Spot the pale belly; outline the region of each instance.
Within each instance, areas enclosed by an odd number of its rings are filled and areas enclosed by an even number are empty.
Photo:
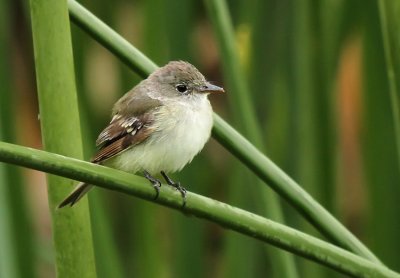
[[[207,99],[204,103],[196,108],[184,106],[176,108],[175,105],[172,111],[168,107],[164,107],[158,114],[159,119],[154,122],[160,123],[155,132],[146,141],[127,150],[115,157],[108,160],[105,164],[118,169],[133,173],[145,170],[152,174],[157,174],[161,171],[170,172],[180,171],[185,165],[192,161],[195,155],[199,153],[206,143],[210,136],[212,125],[212,112],[211,107]]]

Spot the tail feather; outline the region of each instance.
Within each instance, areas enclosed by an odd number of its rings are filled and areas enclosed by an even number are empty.
[[[92,187],[92,185],[84,183],[79,183],[76,188],[72,191],[72,193],[65,198],[59,205],[58,208],[61,208],[68,205],[72,206],[80,200]]]

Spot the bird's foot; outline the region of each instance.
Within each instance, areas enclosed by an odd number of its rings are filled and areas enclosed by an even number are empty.
[[[144,177],[151,182],[151,183],[156,191],[156,195],[154,199],[156,199],[158,198],[161,185],[161,184],[160,180],[157,179],[150,175],[150,173],[144,170],[143,173]]]
[[[181,186],[180,182],[175,182],[168,176],[167,175],[164,171],[161,171],[161,174],[167,183],[168,185],[172,186],[181,193],[183,199],[183,203],[182,207],[185,207],[186,203],[186,196],[187,192],[185,188]]]

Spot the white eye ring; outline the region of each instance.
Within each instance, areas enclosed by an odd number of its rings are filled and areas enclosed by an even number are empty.
[[[185,93],[189,90],[188,89],[187,85],[183,84],[179,84],[177,85],[176,86],[176,90],[181,93]]]

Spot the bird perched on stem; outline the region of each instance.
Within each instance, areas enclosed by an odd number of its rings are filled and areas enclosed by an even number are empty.
[[[212,109],[207,96],[211,93],[224,93],[223,89],[206,81],[205,77],[191,64],[181,61],[173,61],[156,70],[146,79],[141,82],[117,101],[113,108],[112,119],[108,126],[101,132],[97,139],[96,144],[100,149],[92,159],[91,162],[134,173],[140,172],[152,183],[158,194],[161,182],[153,176],[160,173],[169,185],[174,186],[183,196],[184,206],[186,201],[186,190],[177,182],[172,181],[166,174],[181,170],[187,164],[201,151],[211,134],[212,122]],[[77,203],[93,186],[86,183],[80,183],[70,195],[60,204],[59,208]]]

